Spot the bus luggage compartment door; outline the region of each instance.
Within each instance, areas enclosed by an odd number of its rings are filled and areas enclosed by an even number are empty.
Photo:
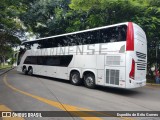
[[[105,86],[121,87],[124,88],[126,87],[125,70],[125,54],[120,54],[116,55],[118,54],[115,55],[111,54],[113,55],[109,55],[105,56]]]

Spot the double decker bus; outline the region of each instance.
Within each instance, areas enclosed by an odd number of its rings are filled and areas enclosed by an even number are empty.
[[[33,75],[32,74],[70,80],[73,85],[79,85],[83,82],[86,87],[90,88],[94,88],[96,85],[123,88],[134,88],[141,87],[146,85],[147,54],[147,42],[145,32],[137,24],[130,22],[123,23],[101,27],[70,33],[48,37],[37,39],[33,41],[28,41],[23,43],[24,49],[20,51],[19,58],[19,64],[17,70],[22,72],[25,74]]]

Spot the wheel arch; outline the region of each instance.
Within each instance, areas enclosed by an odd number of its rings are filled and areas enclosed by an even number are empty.
[[[85,75],[89,74],[93,74],[96,80],[96,75],[95,71],[91,70],[85,70],[84,72],[83,70],[82,77],[84,80]]]
[[[24,68],[27,68],[26,64],[25,66],[24,64],[22,67],[22,71]]]
[[[82,72],[78,69],[74,68],[70,70],[69,75],[69,80],[71,76],[72,71],[73,72],[79,72],[80,76],[80,78],[82,78],[81,73]]]
[[[28,66],[28,71],[31,67],[33,70],[33,67],[32,66]]]

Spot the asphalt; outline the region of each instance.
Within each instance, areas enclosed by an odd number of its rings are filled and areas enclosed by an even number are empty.
[[[39,76],[28,76],[18,72],[14,69],[0,76],[0,105],[5,105],[13,111],[55,111],[74,110],[72,111],[80,110],[84,111],[88,110],[99,111],[160,111],[160,87],[155,87],[149,85],[141,88],[131,89],[130,90],[113,88],[107,87],[101,87],[99,86],[95,89],[90,89],[86,88],[82,85],[83,86],[75,86],[71,85],[69,81],[52,78],[43,77]],[[45,119],[50,120],[55,119],[60,120],[62,119],[66,120],[81,119],[89,120],[92,118],[74,117],[57,117],[51,118],[34,118],[38,120],[41,119]],[[148,118],[142,117],[144,118],[128,118],[131,119],[140,119],[144,120],[149,119],[158,120],[158,118]],[[129,119],[127,118],[115,118],[110,117],[104,118],[99,118],[98,116],[97,120],[100,119]],[[32,118],[24,118],[28,120],[32,120]],[[68,112],[68,116],[72,116],[69,114]]]

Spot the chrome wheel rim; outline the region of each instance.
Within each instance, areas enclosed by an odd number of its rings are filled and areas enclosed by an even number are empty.
[[[31,68],[28,73],[31,75],[33,71]]]
[[[94,79],[92,77],[88,77],[87,76],[86,81],[87,86],[92,86],[94,83]]]
[[[27,71],[25,67],[23,70],[23,72],[26,72]]]
[[[78,81],[78,75],[76,74],[75,73],[72,77],[72,79],[73,83],[77,83]]]

